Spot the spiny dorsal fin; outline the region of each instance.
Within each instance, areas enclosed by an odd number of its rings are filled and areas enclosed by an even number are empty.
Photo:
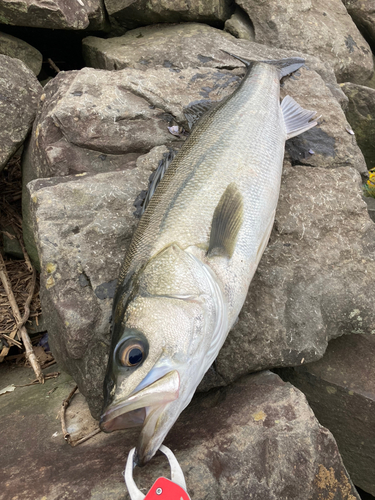
[[[299,105],[293,98],[288,95],[283,100],[281,104],[281,108],[287,133],[287,139],[294,137],[304,132],[317,125],[317,121],[311,121],[314,116],[317,115],[315,111],[306,110]]]
[[[143,190],[137,197],[134,203],[136,210],[133,214],[137,217],[140,217],[144,212],[148,205],[158,185],[177,153],[177,150],[171,150],[167,153],[163,153],[163,159],[159,163],[157,169],[153,172],[149,178],[149,185],[147,191]]]
[[[191,103],[186,107],[185,107],[183,111],[188,123],[190,131],[203,115],[205,113],[214,106],[217,103],[210,100],[201,100],[199,101],[195,101]]]
[[[212,222],[209,246],[207,254],[210,256],[219,254],[228,256],[230,258],[232,257],[234,250],[238,233],[243,221],[243,198],[235,183],[231,183],[227,187],[214,211]]]

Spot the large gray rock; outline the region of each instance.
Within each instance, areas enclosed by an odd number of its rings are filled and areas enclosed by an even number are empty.
[[[322,358],[329,340],[349,333],[374,334],[375,330],[372,303],[375,292],[375,225],[368,216],[366,205],[362,200],[359,174],[352,168],[325,169],[300,166],[294,167],[286,166],[282,179],[281,191],[274,228],[268,245],[258,267],[237,323],[231,331],[216,361],[216,375],[211,371],[210,380],[204,380],[201,388],[205,389],[220,382],[226,384],[243,374],[269,367],[299,365]]]
[[[94,289],[115,279],[125,250],[116,243],[121,230],[128,239],[136,221],[122,218],[111,237],[112,225],[107,227],[105,241],[107,252],[114,260],[104,279],[104,263],[94,259],[97,241],[86,236],[86,224],[90,229],[92,223],[83,218],[78,225],[70,226],[80,213],[92,214],[96,201],[82,195],[78,209],[69,205],[78,201],[72,197],[64,201],[66,189],[79,181],[84,192],[100,194],[99,187],[106,175],[94,173],[118,168],[127,169],[127,176],[142,176],[133,180],[139,191],[146,188],[150,165],[145,176],[136,169],[130,172],[138,155],[155,145],[165,143],[180,146],[179,140],[166,132],[167,121],[172,117],[184,124],[183,107],[192,101],[204,98],[218,99],[231,92],[239,82],[239,76],[233,71],[208,68],[177,70],[157,67],[142,71],[131,68],[113,73],[90,69],[63,74],[48,86],[24,161],[24,176],[28,176],[27,164],[34,164],[33,177],[48,177],[78,174],[64,184],[63,179],[35,181],[29,185],[30,198],[37,197],[38,203],[31,202],[31,215],[42,266],[42,282],[53,286],[42,290],[43,304],[57,323],[65,294],[65,282],[73,286],[75,298],[90,292],[94,300],[70,300],[70,316],[78,319],[79,337],[70,321],[51,324],[50,330],[56,331],[70,350],[56,349],[64,357],[63,362],[79,381],[93,408],[101,392],[106,347],[102,326],[93,333],[92,321],[106,326],[111,306],[110,302],[98,302],[90,288],[82,293],[76,262],[76,250],[70,238],[85,238],[86,263],[95,262],[102,267],[85,272]],[[363,158],[351,135],[346,132],[347,123],[343,112],[320,77],[314,71],[302,69],[299,78],[286,81],[283,91],[291,94],[304,106],[324,114],[324,121],[314,134],[287,148],[294,164],[308,166],[295,168],[287,166],[273,243],[265,257],[267,264],[261,265],[240,321],[231,334],[218,362],[218,374],[212,369],[201,388],[227,383],[242,374],[267,367],[299,364],[302,358],[313,360],[322,356],[329,338],[351,329],[345,321],[342,332],[337,329],[349,307],[367,307],[366,300],[360,302],[361,290],[375,286],[357,262],[367,258],[369,270],[373,264],[366,237],[371,241],[373,227],[360,196],[359,176],[354,169],[340,167],[345,164],[365,170]],[[83,356],[80,341],[96,334],[101,347]],[[138,193],[135,188],[124,206],[130,215],[134,209],[132,203]],[[118,216],[117,209],[109,205],[105,210],[109,218]],[[111,155],[118,163],[107,162],[99,156]],[[346,287],[347,275],[356,275],[350,287]],[[25,199],[24,212],[27,221],[29,201]],[[328,316],[329,304],[335,304],[335,312]],[[92,179],[97,179],[94,192],[89,186]],[[78,160],[70,160],[69,151],[73,151]],[[339,267],[335,263],[342,253],[343,259]],[[56,267],[59,259],[63,274]],[[65,147],[66,157],[58,152]],[[61,218],[62,206],[67,217]],[[152,168],[159,162],[155,156]],[[45,262],[53,264],[47,270]],[[328,282],[326,295],[324,280]],[[100,274],[100,283],[95,281]]]
[[[105,26],[105,14],[103,0],[51,0],[47,1],[39,0],[2,0],[0,3],[0,22],[6,24],[53,29],[84,29],[88,27],[92,29],[99,29]]]
[[[305,57],[309,68],[317,71],[328,85],[336,85],[336,79],[330,64],[311,55],[306,55],[297,50],[289,51],[273,48],[246,40],[240,40],[225,32],[203,24],[195,23],[184,23],[175,25],[148,26],[128,31],[125,35],[106,39],[91,36],[83,39],[83,54],[87,65],[96,68],[115,70],[127,68],[133,68],[145,71],[158,66],[166,67],[172,70],[181,70],[187,68],[210,68],[225,69],[244,68],[244,64],[225,54],[223,50],[245,58],[257,60],[266,59],[279,59],[294,56]]]
[[[33,72],[37,76],[40,72],[42,66],[43,58],[42,54],[36,49],[30,45],[26,42],[22,40],[5,33],[0,33],[0,53],[8,56],[14,58],[19,59],[27,65]]]
[[[137,221],[133,214],[134,210],[133,202],[141,190],[147,188],[149,176],[167,149],[163,147],[138,160],[138,166],[125,170],[96,174],[85,173],[67,176],[63,178],[40,179],[27,184],[33,227],[40,258],[41,272],[41,298],[44,311],[49,311],[44,317],[49,334],[50,344],[56,358],[63,368],[72,375],[87,398],[93,412],[97,417],[102,403],[102,387],[107,360],[109,344],[109,321],[112,299],[120,266]]]
[[[31,128],[34,119],[42,88],[34,74],[24,63],[19,60],[0,54],[0,119],[1,123],[0,134],[0,172],[11,157],[24,141]]]
[[[255,34],[253,25],[249,17],[241,8],[237,6],[235,11],[231,17],[226,21],[224,29],[235,37],[241,39],[243,39],[251,41],[255,41]]]
[[[338,82],[351,81],[362,84],[372,76],[373,70],[373,64],[371,50],[368,44],[358,30],[345,8],[341,0],[330,0],[323,2],[319,0],[290,0],[286,3],[282,0],[265,0],[261,2],[257,0],[236,0],[237,4],[242,7],[249,16],[254,25],[255,33],[255,40],[259,43],[286,49],[300,50],[305,53],[314,55],[331,64],[335,70]]]
[[[317,500],[323,499],[346,500],[360,500],[344,466],[331,433],[320,425],[300,392],[271,373],[263,373],[244,378],[233,386],[196,397],[182,414],[164,442],[175,454],[185,474],[188,492],[193,500],[220,500]],[[82,500],[129,500],[122,474],[124,470],[127,452],[136,444],[138,430],[121,431],[110,434],[101,433],[79,446],[72,448],[64,442],[60,422],[55,418],[61,407],[61,402],[74,386],[62,372],[58,379],[30,387],[17,388],[14,392],[1,397],[0,417],[2,424],[0,431],[1,442],[7,453],[0,454],[0,466],[6,478],[2,487],[2,498],[6,500],[14,498],[14,493],[22,491],[22,500],[76,498]],[[170,470],[166,457],[157,455],[144,467],[133,470],[136,483],[145,494],[158,476],[170,477]],[[66,414],[67,429],[75,436],[78,428],[83,431],[88,424],[77,394]],[[29,381],[24,375],[21,383],[12,371],[13,378],[3,377],[4,385],[25,383]],[[34,471],[39,473],[36,481]]]
[[[348,12],[359,29],[363,35],[373,48],[375,45],[375,8],[373,0],[342,0]]]
[[[358,144],[361,149],[366,161],[369,170],[375,167],[375,89],[370,88],[350,83],[345,83],[341,85],[342,89],[349,99],[349,103],[345,111],[347,118],[355,133],[357,138]]]
[[[331,341],[326,353],[321,360],[302,367],[280,370],[281,376],[304,392],[320,423],[330,429],[337,442],[345,464],[355,484],[375,496],[375,363],[375,336],[351,335]],[[353,311],[351,315],[361,321],[359,311]]]
[[[233,11],[232,1],[228,0],[191,0],[187,2],[184,0],[163,0],[162,2],[155,0],[151,1],[147,0],[105,0],[105,5],[111,21],[112,20],[128,29],[158,23],[173,22],[187,22],[194,21],[206,23],[218,26],[222,25],[231,15]]]

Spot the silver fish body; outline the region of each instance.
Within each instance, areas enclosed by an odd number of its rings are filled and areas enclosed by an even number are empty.
[[[317,124],[309,120],[316,113],[303,110],[292,99],[280,106],[280,68],[275,64],[259,62],[253,64],[235,92],[202,117],[163,177],[137,227],[123,265],[114,302],[112,343],[104,390],[105,406],[101,421],[102,430],[108,431],[143,424],[137,449],[139,463],[146,463],[157,450],[180,413],[190,401],[198,384],[216,357],[245,300],[249,285],[268,241],[274,219],[279,194],[285,143],[286,139]]]

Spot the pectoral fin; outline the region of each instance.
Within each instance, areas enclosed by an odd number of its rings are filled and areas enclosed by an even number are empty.
[[[304,132],[317,125],[317,121],[311,121],[316,114],[315,111],[306,110],[299,105],[292,97],[286,96],[283,100],[281,104],[281,108],[287,133],[287,139],[289,139],[303,133]]]
[[[225,255],[230,258],[232,257],[234,250],[238,233],[243,221],[243,198],[235,183],[230,183],[222,195],[214,213],[212,222],[209,246],[207,254],[210,256],[215,255]]]

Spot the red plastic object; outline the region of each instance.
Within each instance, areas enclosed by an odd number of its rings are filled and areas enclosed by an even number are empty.
[[[155,482],[146,496],[144,500],[190,500],[189,495],[180,486],[166,478],[160,476]]]

